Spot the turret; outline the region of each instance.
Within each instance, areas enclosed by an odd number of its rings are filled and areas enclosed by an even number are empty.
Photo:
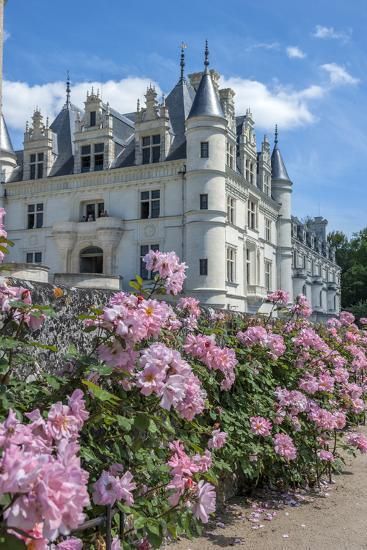
[[[185,210],[185,260],[189,266],[186,288],[187,292],[205,299],[206,303],[222,307],[225,302],[225,233],[226,211],[225,178],[227,121],[223,111],[218,93],[209,70],[208,47],[206,42],[204,69],[186,124],[187,160]]]
[[[278,288],[288,291],[292,300],[293,298],[292,261],[292,252],[291,231],[292,227],[291,208],[292,183],[289,177],[280,151],[278,147],[278,130],[276,125],[274,147],[271,158],[272,178],[272,195],[274,200],[280,204],[279,217],[277,223],[277,241],[278,245],[277,252],[277,268]]]

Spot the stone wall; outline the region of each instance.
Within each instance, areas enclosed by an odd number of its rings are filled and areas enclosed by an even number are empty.
[[[106,304],[113,292],[108,290],[60,287],[63,293],[61,297],[55,297],[55,286],[47,283],[42,283],[13,278],[5,278],[9,285],[21,286],[31,291],[33,303],[40,305],[51,305],[55,312],[55,316],[47,318],[41,329],[34,334],[34,339],[43,344],[56,346],[58,351],[53,352],[36,348],[31,349],[31,353],[40,369],[55,373],[65,366],[64,357],[72,345],[79,351],[90,351],[91,347],[92,335],[83,331],[83,321],[77,318],[81,315],[87,313],[91,307],[98,307]]]

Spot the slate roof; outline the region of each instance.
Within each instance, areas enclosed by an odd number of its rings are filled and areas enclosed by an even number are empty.
[[[191,110],[195,96],[195,91],[189,82],[184,79],[179,81],[167,97],[166,100],[166,105],[168,109],[172,130],[174,137],[167,160],[173,160],[186,158],[186,147],[185,126],[185,122]]]
[[[79,108],[72,104],[67,109],[66,105],[57,116],[49,128],[55,133],[57,158],[50,172],[50,176],[58,176],[72,174],[74,167],[74,153],[73,136],[77,114],[81,112]]]
[[[200,116],[220,117],[224,118],[222,107],[208,68],[206,67],[197,90],[193,104],[189,114],[189,118]]]
[[[290,181],[281,153],[276,142],[273,150],[271,158],[272,174],[272,179]]]
[[[14,151],[8,130],[5,120],[3,115],[1,115],[0,122],[0,149],[5,152],[10,153],[14,155]]]

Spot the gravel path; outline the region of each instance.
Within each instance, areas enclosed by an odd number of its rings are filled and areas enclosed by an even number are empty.
[[[266,520],[266,514],[272,513],[270,509],[260,513],[260,522],[252,523],[249,519],[259,506],[243,498],[236,499],[212,522],[208,526],[205,536],[189,541],[184,539],[166,548],[174,550],[205,550],[231,547],[258,550],[367,550],[367,455],[359,455],[356,459],[348,458],[343,474],[336,476],[334,484],[325,487],[321,494],[301,495],[297,503],[285,496],[288,505],[281,505],[272,521]]]

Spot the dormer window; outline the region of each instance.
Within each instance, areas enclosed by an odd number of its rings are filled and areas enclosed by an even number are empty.
[[[32,180],[39,179],[43,178],[44,166],[44,153],[36,153],[30,155],[30,179]]]
[[[146,136],[142,138],[142,160],[143,164],[155,163],[160,162],[160,150],[161,136],[158,134],[150,136]]]
[[[81,172],[89,172],[91,168],[91,145],[81,146]]]
[[[90,126],[92,127],[96,126],[96,111],[92,111],[91,113],[90,111]]]
[[[94,149],[94,168],[96,171],[103,170],[104,166],[104,143],[99,143],[101,144],[95,144]]]
[[[93,145],[85,145],[81,147],[81,172],[88,172],[92,170],[99,171],[104,169],[104,143],[100,143]],[[92,166],[92,156],[94,162]],[[93,155],[91,154],[93,150]]]

